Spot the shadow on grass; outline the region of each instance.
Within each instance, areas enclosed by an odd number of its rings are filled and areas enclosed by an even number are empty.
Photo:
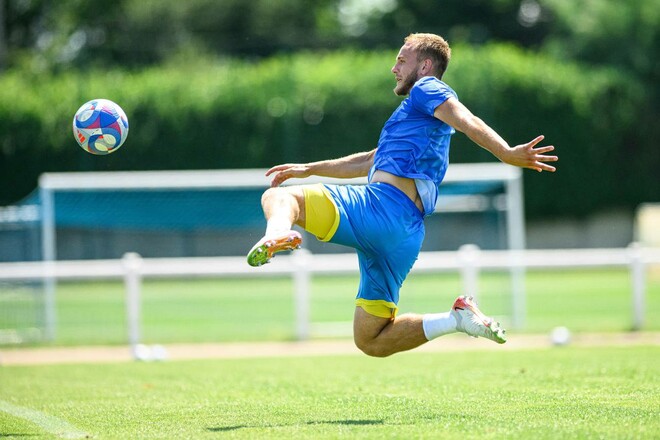
[[[344,425],[381,425],[385,424],[383,420],[356,420],[351,419],[347,420],[342,420],[320,421],[310,421],[306,423],[309,425],[325,424]]]
[[[251,428],[256,426],[240,425],[234,425],[236,426],[216,427],[211,427],[207,428],[207,431],[214,432],[224,432],[242,429],[243,428]]]
[[[362,420],[348,419],[346,420],[338,420],[316,421],[309,421],[305,424],[310,425],[319,425],[323,424],[340,425],[383,425],[385,421],[381,420]],[[232,425],[234,426],[212,427],[205,428],[211,432],[225,432],[237,430],[245,428],[262,428],[267,426],[247,425]]]
[[[13,438],[18,437],[36,437],[42,435],[40,434],[28,434],[22,433],[24,434],[18,433],[8,433],[0,432],[0,438],[9,437]]]

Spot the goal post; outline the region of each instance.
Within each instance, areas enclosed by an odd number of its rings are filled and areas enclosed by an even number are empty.
[[[245,169],[239,170],[181,171],[86,172],[64,173],[44,173],[39,180],[39,195],[42,219],[42,245],[43,259],[47,261],[61,258],[57,253],[57,230],[60,218],[56,197],[57,193],[117,193],[137,191],[147,194],[157,191],[177,192],[203,190],[228,191],[247,190],[262,191],[269,187],[270,181],[265,175],[265,169]],[[521,169],[500,163],[481,163],[477,164],[453,164],[449,167],[441,188],[436,212],[476,212],[492,208],[480,200],[483,192],[494,186],[501,186],[504,199],[496,199],[497,209],[505,213],[507,249],[525,249],[525,234],[522,177]],[[290,179],[283,184],[288,185],[319,182],[343,184],[365,184],[366,178],[336,179],[313,176],[306,179]],[[82,212],[95,202],[88,200],[76,202],[75,208]],[[68,217],[80,215],[68,211]],[[92,220],[80,218],[81,223]]]

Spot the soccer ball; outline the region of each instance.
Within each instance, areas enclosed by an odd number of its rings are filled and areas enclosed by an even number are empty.
[[[552,329],[550,337],[553,345],[557,346],[561,346],[568,345],[571,340],[571,333],[568,328],[563,326],[559,326]]]
[[[73,131],[75,139],[84,150],[95,155],[107,155],[119,149],[126,139],[128,134],[129,128],[128,120],[123,110],[115,103],[106,99],[94,99],[82,105],[75,114],[73,121]]]

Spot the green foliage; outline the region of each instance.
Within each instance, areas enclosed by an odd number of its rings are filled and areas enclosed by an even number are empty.
[[[555,17],[553,30],[546,42],[547,50],[560,59],[580,59],[594,64],[611,65],[634,72],[642,78],[659,80],[660,76],[660,60],[657,55],[660,51],[660,3],[656,0],[634,0],[623,2],[616,0],[605,0],[582,2],[569,2],[561,0],[543,0],[544,6],[548,8]]]
[[[34,1],[8,1],[6,14],[7,42],[10,66],[25,65],[35,69],[58,70],[69,69],[84,70],[92,66],[110,67],[119,64],[125,66],[141,66],[157,64],[190,47],[214,54],[259,57],[281,52],[322,47],[333,47],[345,41],[339,29],[336,0],[255,0],[247,2],[242,0],[111,0],[60,0],[56,2]]]
[[[554,17],[552,30],[543,45],[543,50],[559,60],[569,59],[578,60],[594,65],[607,66],[628,72],[644,84],[646,98],[642,108],[637,111],[638,125],[648,132],[648,138],[657,138],[660,134],[660,126],[656,123],[660,117],[660,31],[660,2],[656,0],[636,0],[623,2],[615,0],[604,0],[584,2],[568,2],[561,0],[546,0],[542,3]]]
[[[0,153],[0,204],[12,203],[35,188],[38,174],[49,171],[183,169],[267,167],[283,161],[307,161],[335,157],[375,147],[382,125],[400,101],[390,92],[394,84],[390,69],[395,53],[344,51],[276,56],[259,62],[206,59],[193,51],[173,59],[165,66],[133,71],[93,69],[87,71],[38,74],[15,70],[0,76],[0,131],[3,135]],[[526,142],[538,134],[545,134],[560,156],[559,171],[553,175],[531,175],[525,180],[527,211],[533,216],[545,214],[583,214],[615,203],[624,207],[659,197],[652,183],[659,165],[656,150],[637,125],[638,114],[644,109],[644,90],[630,77],[616,70],[563,63],[507,45],[490,45],[477,48],[457,45],[445,80],[457,91],[462,101],[513,144]],[[99,97],[115,100],[123,107],[129,117],[130,133],[125,146],[112,156],[98,157],[83,153],[76,145],[70,130],[72,114],[84,101]],[[451,156],[453,163],[494,160],[488,153],[474,146],[464,135],[454,136]],[[632,175],[649,185],[638,185],[628,178]]]
[[[258,57],[299,50],[345,46],[350,43],[364,48],[399,44],[403,36],[415,29],[442,33],[455,40],[482,42],[495,38],[520,41],[524,44],[538,40],[545,33],[521,25],[516,18],[520,0],[444,0],[441,10],[435,0],[417,0],[413,2],[398,2],[394,0],[375,0],[368,2],[349,0],[255,0],[247,2],[240,0],[94,0],[60,0],[56,2],[32,1],[7,1],[6,22],[11,66],[21,64],[22,56],[26,56],[29,64],[36,63],[43,68],[86,68],[90,65],[110,66],[117,63],[125,65],[147,65],[159,62],[191,46],[216,54]]]

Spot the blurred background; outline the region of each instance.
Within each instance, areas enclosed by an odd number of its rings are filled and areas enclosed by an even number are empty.
[[[525,175],[527,219],[545,223],[565,218],[573,228],[591,228],[593,223],[612,222],[612,228],[597,235],[569,233],[559,245],[625,245],[632,240],[632,215],[640,203],[660,201],[659,97],[660,71],[659,0],[566,2],[561,0],[283,0],[279,1],[195,0],[184,2],[172,0],[1,0],[0,11],[0,206],[15,204],[35,190],[40,173],[51,171],[259,168],[286,161],[318,160],[374,147],[382,124],[397,104],[390,67],[403,38],[410,32],[433,32],[445,36],[453,47],[453,58],[445,78],[463,102],[514,145],[542,133],[556,148],[561,160],[558,174]],[[100,94],[119,103],[129,116],[132,130],[121,154],[96,158],[76,150],[70,131],[70,120],[78,106]],[[494,160],[459,134],[452,141],[452,162],[490,161]]]
[[[412,32],[432,32],[446,37],[454,54],[444,80],[456,90],[462,102],[514,145],[544,134],[560,158],[557,173],[523,172],[527,248],[624,248],[633,241],[656,247],[660,198],[660,94],[660,0],[592,0],[584,3],[561,0],[203,0],[0,0],[0,262],[41,260],[38,179],[45,172],[241,169],[266,168],[281,162],[320,160],[374,148],[382,125],[400,101],[391,91],[395,84],[390,69],[404,37]],[[129,117],[130,133],[124,146],[111,156],[92,156],[79,149],[71,132],[71,118],[81,104],[93,98],[107,98],[119,103]],[[58,245],[63,259],[118,258],[146,236],[141,228],[122,235],[120,247],[110,246],[120,240],[104,230],[101,238],[89,228],[90,219],[86,225],[63,227]],[[143,256],[178,256],[223,255],[223,240],[233,240],[236,254],[250,247],[258,233],[244,234],[236,224],[222,235],[202,221],[193,241],[189,225],[177,233],[177,243]],[[452,163],[495,162],[494,158],[458,133],[452,140]],[[251,211],[242,214],[259,231],[263,226],[258,203],[260,190],[238,195],[237,199]],[[107,219],[115,215],[118,199],[70,200]],[[164,192],[161,199],[181,211],[210,202]],[[447,236],[472,241],[465,217],[444,226]],[[503,227],[497,213],[481,218],[498,232]],[[482,239],[483,248],[502,248],[502,240]],[[159,230],[151,230],[155,241],[172,244]],[[461,243],[451,239],[438,248],[455,250]],[[626,328],[627,319],[612,328]]]

